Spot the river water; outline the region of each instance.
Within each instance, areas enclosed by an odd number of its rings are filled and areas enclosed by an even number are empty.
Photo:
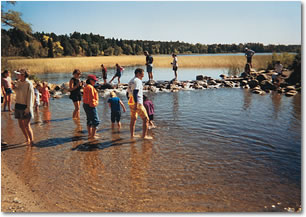
[[[87,141],[87,134],[85,113],[81,107],[81,118],[79,122],[72,120],[73,104],[67,96],[51,101],[49,109],[41,107],[32,122],[35,138],[35,144],[31,149],[23,144],[24,138],[13,115],[6,112],[1,112],[1,139],[9,144],[7,148],[2,148],[2,159],[34,193],[38,194],[52,211],[77,212],[243,212],[282,211],[289,207],[298,208],[301,203],[301,94],[290,98],[273,92],[262,96],[253,94],[248,90],[237,88],[223,88],[221,89],[189,90],[171,93],[167,92],[146,93],[155,105],[155,124],[157,128],[150,130],[149,134],[153,136],[153,140],[129,139],[129,111],[122,114],[122,127],[121,132],[111,130],[110,113],[107,103],[107,98],[100,97],[98,111],[101,122],[98,132],[102,139],[92,142]],[[141,120],[137,118],[136,133],[141,134]],[[123,94],[119,96],[127,107],[127,100]]]

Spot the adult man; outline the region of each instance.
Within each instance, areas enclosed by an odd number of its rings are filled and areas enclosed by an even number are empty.
[[[149,51],[145,51],[144,54],[146,57],[146,61],[147,71],[149,79],[149,81],[153,80],[153,71],[152,73],[153,65],[153,57],[147,52]]]
[[[143,90],[142,79],[144,76],[144,70],[140,68],[137,68],[134,73],[135,73],[135,77],[131,79],[129,83],[128,84],[128,91],[129,103],[131,118],[130,122],[130,126],[131,138],[134,138],[135,136],[134,134],[137,117],[138,114],[142,119],[143,121],[143,133],[142,138],[147,139],[151,139],[153,138],[147,135],[148,131],[148,125],[149,119],[145,108],[143,105]]]
[[[252,69],[252,56],[256,53],[254,51],[246,47],[245,50],[245,55],[247,59],[247,63],[249,63]]]

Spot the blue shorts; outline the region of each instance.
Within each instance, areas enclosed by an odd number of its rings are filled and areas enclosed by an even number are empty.
[[[147,65],[147,72],[150,73],[152,72],[153,66],[151,65]]]
[[[84,103],[83,106],[84,109],[86,114],[87,120],[87,126],[92,127],[97,127],[99,125],[100,121],[98,116],[96,107],[91,107],[87,104]]]
[[[115,121],[119,123],[120,121],[121,116],[121,112],[119,111],[115,112],[111,112],[111,122],[114,123],[115,123]]]
[[[13,94],[11,93],[13,92],[11,88],[5,88],[5,91],[7,95]]]

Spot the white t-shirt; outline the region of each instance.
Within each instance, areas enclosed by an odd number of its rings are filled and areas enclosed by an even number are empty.
[[[132,78],[128,84],[128,89],[129,95],[133,95],[133,92],[135,89],[140,91],[138,91],[137,99],[137,103],[142,104],[143,104],[143,87],[142,82],[139,78],[135,77],[133,79]]]

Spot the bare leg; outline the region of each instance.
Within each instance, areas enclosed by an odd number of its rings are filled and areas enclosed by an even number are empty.
[[[11,94],[7,95],[7,101],[8,107],[8,111],[12,111],[11,108],[11,95],[9,95]]]
[[[92,132],[91,137],[92,138],[96,138],[96,134],[97,128],[96,127],[92,127],[91,134]]]
[[[114,79],[116,76],[112,76],[114,77],[111,79],[109,83],[111,83]]]
[[[6,109],[7,101],[8,101],[7,98],[8,97],[7,94],[4,94],[4,100],[3,107],[3,111],[7,110]]]
[[[88,132],[88,138],[91,138],[92,132],[92,128],[89,126],[87,126]]]
[[[30,123],[30,119],[26,119],[25,121],[24,119],[24,124],[26,132],[27,132],[28,137],[30,141],[29,145],[32,145],[33,143],[34,138],[32,129]]]
[[[80,118],[80,101],[76,101],[78,102],[74,102],[75,109],[73,113],[73,118]]]
[[[112,129],[114,129],[115,125],[115,123],[112,123],[111,127],[112,125]]]
[[[135,135],[134,134],[135,129],[136,119],[131,117],[130,124],[130,128],[131,138],[134,138]]]
[[[27,141],[28,143],[29,141],[28,136],[26,131],[25,128],[24,124],[24,120],[20,119],[18,119],[18,122],[19,126],[23,133]]]
[[[118,86],[120,83],[120,77],[118,77]]]
[[[117,123],[118,127],[118,131],[119,130],[121,129],[121,122],[119,122]]]

